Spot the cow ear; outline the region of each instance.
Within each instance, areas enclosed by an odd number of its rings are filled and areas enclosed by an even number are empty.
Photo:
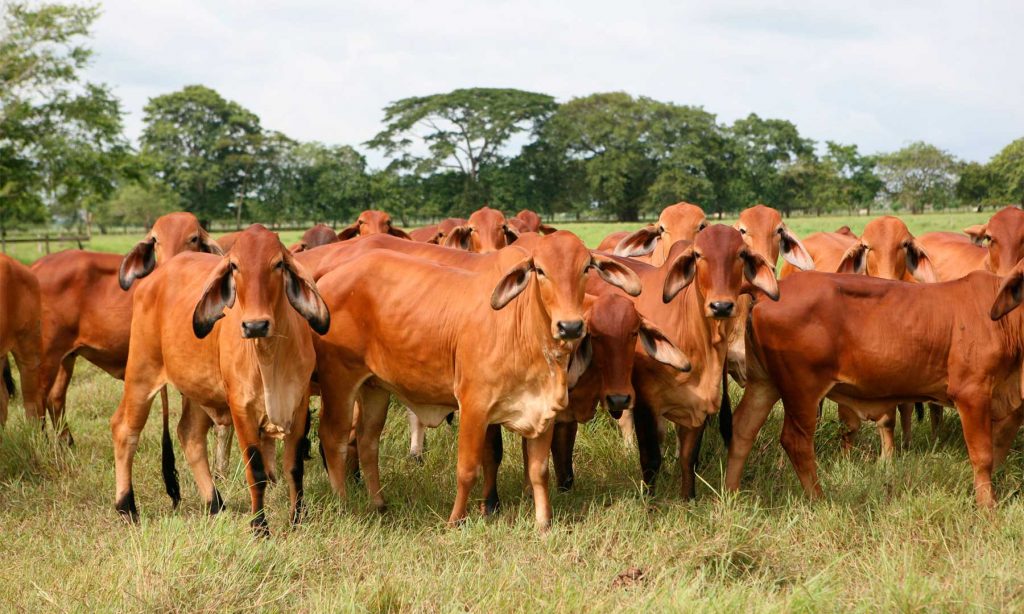
[[[990,318],[993,320],[999,320],[1021,304],[1024,292],[1024,269],[1016,268],[1002,282],[990,311]]]
[[[551,234],[557,231],[557,228],[541,223],[538,229],[541,234]]]
[[[977,245],[983,245],[985,235],[987,231],[987,224],[979,224],[977,225],[973,225],[965,228],[963,232],[969,236],[972,242]]]
[[[223,310],[234,305],[236,294],[235,282],[233,277],[234,267],[227,257],[222,259],[210,274],[200,298],[194,310],[192,322],[194,335],[200,339],[205,338],[212,330],[216,322],[224,316]]]
[[[467,251],[471,251],[472,244],[471,241],[472,228],[468,226],[460,226],[453,229],[444,240],[443,246]]]
[[[930,259],[927,253],[923,248],[919,247],[913,239],[909,239],[905,244],[907,268],[918,281],[925,283],[934,283],[938,280]]]
[[[613,252],[614,255],[622,257],[634,257],[647,255],[654,251],[658,241],[661,237],[661,230],[653,225],[649,225],[624,237],[616,246]]]
[[[526,289],[530,279],[530,273],[534,270],[533,258],[527,258],[512,268],[500,279],[493,292],[490,303],[493,310],[499,310],[503,308],[512,300]]]
[[[330,325],[330,315],[329,310],[319,293],[315,283],[306,269],[289,254],[284,257],[285,292],[289,302],[296,311],[306,319],[313,330],[320,335],[324,335],[328,332]]]
[[[771,300],[777,301],[779,297],[779,289],[774,269],[762,255],[747,251],[742,253],[744,277],[749,284],[765,293]]]
[[[224,252],[221,247],[204,229],[200,229],[199,236],[199,244],[201,252],[208,253],[220,256],[224,256]]]
[[[780,250],[784,260],[801,270],[814,270],[814,265],[813,259],[800,240],[783,225],[779,231]]]
[[[660,362],[683,372],[691,371],[692,365],[681,350],[665,335],[663,331],[645,318],[641,318],[641,323],[639,331],[639,338],[644,349],[650,357]]]
[[[844,254],[836,271],[838,273],[866,274],[866,267],[867,249],[864,243],[858,243],[850,247]]]
[[[303,241],[298,243],[294,244],[288,248],[288,251],[293,254],[299,253],[307,250],[307,246]]]
[[[621,289],[630,296],[638,296],[642,290],[642,284],[638,275],[630,268],[607,256],[597,253],[591,253],[591,265],[604,281]]]
[[[339,241],[343,241],[352,239],[359,235],[359,221],[357,220],[352,224],[344,228],[337,233]]]
[[[391,225],[388,229],[387,234],[403,239],[412,240],[411,236],[403,230]]]
[[[692,283],[695,276],[698,256],[690,246],[675,258],[669,266],[663,286],[663,302],[668,303],[680,292]]]
[[[569,390],[575,388],[579,380],[589,367],[591,363],[593,355],[592,343],[589,334],[579,344],[571,356],[567,371],[567,386]]]
[[[507,225],[504,229],[504,232],[506,240],[506,244],[510,245],[516,241],[519,237],[519,231],[511,225]]]
[[[856,235],[848,225],[843,225],[834,231],[835,234],[838,234],[851,237],[856,239],[857,237]]]
[[[153,236],[140,242],[125,256],[120,265],[118,277],[119,284],[122,290],[128,291],[135,280],[145,277],[152,272],[156,265],[155,246],[156,240]]]

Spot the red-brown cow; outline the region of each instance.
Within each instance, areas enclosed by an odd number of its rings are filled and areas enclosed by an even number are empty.
[[[508,223],[519,233],[531,232],[545,234],[551,234],[558,229],[542,223],[541,217],[535,212],[524,208],[513,217],[508,219]]]
[[[942,281],[957,279],[975,270],[987,270],[998,275],[1007,275],[1024,255],[1024,211],[1010,205],[994,214],[986,224],[965,228],[966,237],[956,233],[940,232],[926,233],[917,238],[917,242],[927,251],[932,260],[937,277]]]
[[[472,213],[469,218],[468,223],[452,230],[443,245],[477,253],[489,253],[500,249],[514,242],[518,237],[518,232],[510,227],[504,215],[500,211],[486,206]]]
[[[0,427],[6,423],[8,412],[8,399],[16,393],[7,354],[12,352],[19,370],[26,417],[40,420],[44,417],[43,394],[38,379],[41,351],[40,318],[40,295],[38,280],[27,267],[5,255],[0,254],[0,358],[3,362],[3,380],[0,384]]]
[[[449,522],[454,524],[465,518],[469,496],[481,465],[488,424],[502,424],[529,439],[529,473],[533,487],[537,524],[545,528],[552,518],[547,488],[547,465],[554,417],[567,406],[567,368],[570,355],[586,332],[583,320],[584,281],[587,269],[595,269],[602,277],[636,295],[640,290],[636,275],[610,258],[591,254],[572,233],[558,232],[543,238],[531,252],[513,247],[480,257],[493,263],[489,271],[466,271],[379,249],[343,264],[319,280],[322,295],[332,309],[335,324],[329,334],[317,341],[317,369],[324,407],[319,431],[332,486],[339,495],[345,495],[345,460],[353,402],[359,393],[362,411],[357,428],[360,463],[374,506],[383,507],[377,462],[377,446],[387,407],[388,393],[392,393],[419,414],[426,424],[436,424],[454,409],[461,409],[459,432],[458,491]],[[423,295],[422,287],[452,290]]]
[[[296,253],[322,246],[335,243],[341,240],[336,232],[331,228],[325,224],[319,223],[306,231],[302,236],[299,242],[289,247],[289,251]]]
[[[614,255],[634,257],[647,261],[656,266],[660,266],[666,259],[671,246],[678,241],[692,241],[698,232],[707,226],[706,214],[699,206],[681,202],[667,207],[660,213],[658,222],[632,233],[620,232],[610,234],[599,244],[598,251],[613,251]]]
[[[367,210],[362,212],[354,223],[338,232],[339,241],[345,241],[360,236],[365,236],[375,234],[387,234],[406,239],[411,239],[410,235],[404,231],[394,226],[392,218],[388,213],[378,210]]]
[[[436,224],[414,230],[409,233],[413,241],[443,245],[447,238],[456,227],[465,225],[469,222],[463,218],[448,218]]]
[[[748,337],[748,385],[736,412],[725,485],[732,490],[738,489],[744,464],[758,432],[775,402],[781,399],[786,409],[781,441],[808,496],[821,496],[813,444],[819,400],[828,398],[878,418],[898,403],[928,400],[957,407],[973,469],[976,500],[981,507],[995,504],[991,480],[992,468],[1003,460],[1022,419],[1021,358],[1024,353],[1024,317],[1019,310],[1009,314],[1020,302],[1024,285],[1024,268],[1017,267],[1005,280],[986,272],[975,272],[960,280],[931,284],[907,284],[867,277],[807,272],[793,275],[780,283],[782,298],[778,303],[759,303],[753,308]],[[893,326],[894,314],[914,314]]]
[[[171,384],[207,411],[209,419],[219,424],[233,423],[244,458],[251,497],[254,529],[261,533],[267,531],[262,502],[267,479],[261,447],[261,435],[285,439],[284,468],[289,480],[293,523],[300,520],[302,500],[302,461],[299,443],[304,437],[309,384],[316,362],[309,328],[323,335],[330,327],[330,315],[311,278],[273,232],[255,224],[239,235],[228,255],[183,254],[160,266],[135,292],[124,393],[111,422],[116,470],[116,510],[134,520],[138,517],[131,477],[132,460],[154,395],[164,385]],[[199,485],[212,510],[219,498],[211,481]],[[185,440],[205,442],[206,419]],[[192,466],[197,477],[208,473],[208,468]],[[205,464],[205,449],[201,459],[187,453],[191,465],[196,459]]]

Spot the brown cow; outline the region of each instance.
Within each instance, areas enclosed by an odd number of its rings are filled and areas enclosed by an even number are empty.
[[[443,244],[454,228],[465,225],[469,222],[463,218],[448,218],[436,224],[414,230],[409,233],[413,241],[436,244]]]
[[[134,281],[148,274],[158,262],[162,263],[182,251],[202,251],[220,254],[220,248],[201,227],[197,219],[190,213],[172,213],[158,219],[148,234],[126,256],[73,250],[46,256],[32,265],[32,270],[38,279],[42,301],[42,359],[39,378],[49,414],[55,426],[62,423],[68,387],[72,376],[76,357],[81,356],[118,379],[122,379],[128,355],[132,298],[132,291],[125,292],[122,288],[131,288]],[[65,426],[62,434],[70,440],[70,433]]]
[[[504,215],[498,210],[486,206],[471,213],[467,223],[452,230],[443,245],[477,253],[489,253],[500,249],[514,242],[518,237],[519,232],[510,227]]]
[[[309,327],[324,335],[330,326],[330,315],[310,277],[274,233],[257,224],[241,233],[228,255],[184,254],[162,265],[135,291],[130,346],[123,397],[111,421],[116,471],[116,511],[135,521],[138,516],[131,479],[132,459],[154,395],[164,384],[171,384],[209,413],[209,418],[220,424],[233,423],[246,462],[246,471],[251,497],[254,529],[262,534],[267,531],[263,508],[266,463],[260,450],[261,434],[285,439],[284,468],[289,479],[292,522],[300,520],[302,500],[302,461],[299,443],[303,438],[309,385],[316,361]],[[218,497],[206,467],[192,466],[198,477],[204,473],[207,481],[199,485],[212,510]],[[206,420],[187,440],[205,443]],[[190,463],[206,462],[204,449],[201,459],[187,452]]]
[[[338,242],[341,240],[336,232],[331,228],[324,224],[320,223],[305,231],[299,242],[294,245],[289,247],[289,251],[296,253],[322,246]]]
[[[601,251],[614,250],[614,255],[645,258],[649,253],[649,263],[659,267],[666,259],[671,246],[678,241],[692,241],[698,232],[707,226],[706,214],[699,206],[687,203],[677,203],[662,210],[658,222],[637,231],[621,236],[617,242],[611,242],[621,233],[614,233],[605,238],[597,248]]]
[[[938,278],[943,281],[960,278],[975,270],[987,270],[1001,276],[1007,275],[1024,255],[1024,211],[1012,206],[1008,206],[994,214],[986,224],[965,229],[966,236],[955,233],[937,232],[923,234],[916,240],[930,255]]]
[[[680,448],[681,492],[689,498],[695,495],[694,463],[707,416],[718,412],[723,403],[722,384],[728,349],[728,324],[737,312],[736,305],[741,294],[759,291],[774,299],[778,291],[773,268],[764,258],[751,250],[736,229],[722,225],[713,225],[697,234],[694,242],[676,242],[665,263],[657,268],[625,258],[619,259],[641,277],[644,291],[636,300],[637,310],[659,327],[692,362],[692,371],[683,374],[638,352],[635,360],[633,381],[637,397],[633,412],[644,484],[651,488],[662,463],[655,418],[664,417],[676,424]],[[606,289],[588,284],[588,292],[605,295]],[[722,436],[728,441],[728,430]]]
[[[544,234],[551,234],[558,229],[542,223],[541,217],[535,212],[524,208],[513,217],[508,219],[508,223],[519,233],[532,232]]]
[[[605,256],[591,254],[577,237],[565,231],[543,237],[531,252],[513,246],[478,258],[490,261],[490,270],[466,271],[383,250],[373,251],[343,264],[319,280],[322,295],[332,309],[335,324],[327,336],[317,340],[317,369],[324,406],[319,432],[332,487],[340,496],[345,494],[345,459],[353,402],[359,393],[362,411],[357,427],[360,462],[373,505],[383,507],[377,462],[377,446],[387,408],[388,392],[393,393],[429,424],[436,424],[455,408],[462,410],[459,428],[458,493],[448,522],[457,523],[465,518],[470,493],[482,461],[488,424],[502,424],[529,439],[529,472],[533,488],[537,523],[543,528],[550,523],[551,513],[547,487],[547,467],[554,417],[566,407],[569,357],[586,332],[583,320],[584,281],[587,269],[594,269],[605,280],[637,295],[640,281],[628,268]],[[450,290],[423,294],[423,287]]]
[[[378,210],[368,210],[361,212],[354,223],[338,232],[339,241],[346,241],[358,236],[365,236],[375,234],[387,234],[406,239],[411,239],[410,235],[404,231],[394,226],[391,216],[386,212]]]
[[[38,373],[41,357],[40,313],[40,295],[38,280],[27,267],[5,255],[0,253],[0,358],[3,362],[2,368],[4,381],[0,384],[0,427],[6,423],[8,412],[8,399],[16,393],[7,355],[11,351],[19,370],[26,415],[29,419],[40,419],[44,418],[43,395],[38,379]]]
[[[981,271],[958,280],[933,284],[906,284],[866,277],[808,272],[793,275],[780,283],[782,298],[778,303],[759,303],[753,309],[748,336],[748,385],[734,416],[734,436],[729,452],[726,485],[732,491],[738,489],[743,466],[757,435],[773,405],[781,398],[785,411],[781,441],[808,496],[821,496],[813,444],[819,400],[827,397],[854,409],[863,417],[877,419],[898,403],[928,400],[957,407],[973,469],[976,500],[980,506],[992,506],[995,501],[991,483],[992,468],[1003,460],[1024,415],[1021,408],[1021,356],[1024,351],[1024,317],[1019,310],[1006,315],[1020,303],[1024,281],[1024,268],[1017,267],[1005,280]],[[914,314],[894,324],[895,314]]]

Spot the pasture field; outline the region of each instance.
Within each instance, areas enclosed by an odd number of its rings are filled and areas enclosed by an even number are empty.
[[[575,491],[553,494],[554,522],[549,534],[535,532],[531,501],[523,495],[523,471],[516,438],[505,433],[506,459],[498,481],[504,509],[488,520],[474,510],[463,528],[444,526],[455,494],[456,429],[446,426],[429,432],[424,465],[409,460],[405,412],[391,411],[380,454],[388,512],[372,512],[362,485],[350,482],[348,500],[334,498],[319,458],[307,462],[305,523],[293,530],[288,525],[286,485],[279,483],[267,490],[271,539],[255,539],[248,530],[248,501],[238,449],[233,450],[233,472],[218,483],[229,510],[210,519],[178,449],[184,500],[174,511],[160,481],[160,411],[152,412],[135,459],[135,491],[142,517],[139,526],[126,526],[113,510],[114,477],[109,422],[123,385],[80,359],[68,400],[68,419],[77,443],[70,449],[29,427],[17,397],[0,448],[0,611],[574,611],[967,611],[1024,609],[1024,500],[1024,460],[1019,443],[995,478],[1000,503],[992,513],[974,508],[970,469],[958,421],[950,409],[937,441],[931,441],[926,423],[915,423],[911,450],[880,463],[876,431],[866,424],[851,455],[841,454],[835,406],[828,401],[816,437],[825,499],[808,502],[780,445],[781,409],[771,415],[751,455],[740,495],[722,495],[724,449],[712,423],[702,450],[697,501],[687,502],[678,495],[678,468],[668,458],[654,498],[641,496],[636,454],[626,449],[607,414],[580,428]],[[905,217],[912,232],[959,228],[986,220],[989,213]],[[848,224],[858,232],[869,218],[793,218],[789,226],[800,235]],[[569,226],[592,245],[611,230],[632,225],[584,224]],[[117,237],[110,250],[125,251],[137,238]],[[179,409],[177,393],[172,395],[172,422]],[[97,237],[91,248],[109,247]],[[743,392],[733,387],[734,404]]]

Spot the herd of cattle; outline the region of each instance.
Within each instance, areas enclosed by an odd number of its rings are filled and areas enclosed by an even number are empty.
[[[552,457],[558,488],[570,489],[575,481],[572,459],[578,424],[592,419],[599,404],[616,417],[628,442],[635,438],[643,482],[651,488],[662,464],[661,444],[669,424],[676,425],[683,496],[695,495],[695,464],[707,417],[720,412],[719,427],[728,448],[726,488],[738,490],[745,460],[771,408],[781,399],[784,407],[782,443],[808,496],[821,495],[812,440],[824,397],[838,402],[846,447],[863,419],[879,423],[883,455],[892,454],[897,411],[906,444],[914,403],[931,402],[934,427],[944,406],[956,407],[962,423],[979,506],[994,505],[991,470],[1004,459],[1024,416],[1022,383],[1024,262],[1024,212],[1007,206],[981,227],[913,236],[898,217],[870,220],[859,238],[847,228],[796,238],[776,210],[760,205],[744,210],[735,226],[709,225],[700,207],[682,202],[665,208],[657,222],[634,232],[613,233],[592,251],[573,233],[548,227],[530,210],[509,218],[491,207],[406,234],[383,211],[366,211],[341,233],[319,224],[290,249],[260,224],[214,240],[190,213],[166,214],[126,256],[72,250],[44,257],[29,268],[0,255],[0,356],[14,355],[27,414],[43,423],[49,417],[63,440],[72,441],[64,416],[68,388],[78,355],[125,382],[122,399],[112,418],[117,512],[136,520],[131,464],[153,399],[160,392],[163,412],[163,477],[174,504],[181,500],[168,424],[167,384],[183,394],[177,437],[211,514],[224,508],[210,466],[206,435],[218,428],[216,467],[223,473],[232,428],[244,456],[255,530],[265,533],[264,490],[276,477],[276,441],[283,440],[283,473],[289,484],[292,522],[302,518],[303,462],[309,457],[309,396],[322,397],[318,439],[332,489],[344,497],[348,475],[360,470],[373,505],[384,509],[377,451],[391,395],[408,407],[414,456],[422,453],[425,428],[438,426],[458,410],[457,492],[449,523],[464,520],[474,482],[483,473],[484,514],[499,508],[496,477],[502,458],[501,426],[523,436],[525,471],[539,527],[550,525],[548,458]],[[3,358],[5,385],[0,386],[0,422],[15,389],[10,364]],[[746,390],[733,414],[727,392],[729,376]]]

